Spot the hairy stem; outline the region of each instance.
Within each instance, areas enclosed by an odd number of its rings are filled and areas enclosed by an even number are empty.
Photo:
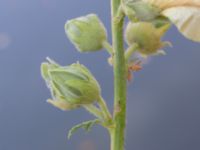
[[[113,113],[115,127],[112,129],[110,129],[111,139],[111,150],[124,150],[124,145],[126,121],[126,69],[124,53],[123,36],[123,27],[124,17],[123,17],[116,21],[116,17],[120,16],[118,13],[120,8],[121,0],[111,0],[112,18],[112,41],[114,52],[114,66],[113,64],[114,70],[114,115]]]

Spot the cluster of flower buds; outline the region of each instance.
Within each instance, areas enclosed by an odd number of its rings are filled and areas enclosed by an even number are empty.
[[[52,95],[52,99],[48,100],[48,102],[57,107],[63,110],[69,110],[74,109],[83,105],[91,104],[93,103],[97,100],[100,95],[100,87],[97,81],[86,67],[78,63],[73,64],[69,66],[61,66],[53,61],[49,59],[48,58],[48,62],[42,63],[41,68],[42,77],[43,77],[47,84],[47,85],[50,89]]]
[[[66,22],[65,27],[65,31],[67,35],[70,40],[80,52],[86,52],[97,51],[103,48],[103,42],[107,40],[107,35],[106,30],[103,24],[97,16],[98,15],[93,14],[89,14],[89,15],[84,16],[73,19]]]
[[[139,48],[138,47],[138,52],[145,56],[153,55],[159,52],[159,49],[166,45],[166,42],[162,42],[161,40],[164,35],[167,31],[172,23],[174,23],[181,33],[187,38],[200,43],[200,30],[198,30],[198,24],[200,23],[200,19],[199,15],[200,11],[198,8],[200,6],[200,2],[195,0],[174,0],[176,1],[170,0],[122,0],[122,9],[124,14],[129,18],[130,22],[127,26],[125,36],[128,44],[130,47],[133,43],[138,44]]]
[[[167,45],[166,42],[162,42],[162,38],[170,26],[170,24],[169,20],[161,15],[161,11],[159,8],[152,5],[151,4],[141,0],[123,0],[123,7],[122,7],[124,12],[128,17],[130,21],[129,22],[126,28],[125,33],[125,38],[127,43],[130,47],[135,44],[139,45],[138,46],[138,51],[141,55],[145,56],[154,55],[159,53],[160,49]]]

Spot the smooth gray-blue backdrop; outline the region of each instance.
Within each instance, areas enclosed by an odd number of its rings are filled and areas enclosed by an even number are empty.
[[[89,133],[85,133],[81,130],[73,136],[71,140],[67,141],[67,132],[73,125],[85,120],[94,118],[82,109],[68,112],[63,112],[53,107],[44,101],[51,96],[40,75],[40,65],[47,55],[63,65],[70,64],[78,60],[89,68],[93,73],[102,86],[102,92],[110,108],[112,108],[113,90],[112,68],[107,63],[108,54],[104,51],[88,54],[82,54],[78,53],[66,37],[64,30],[64,23],[69,19],[90,13],[97,13],[104,23],[108,30],[109,37],[110,39],[110,8],[108,0],[4,0],[0,0],[0,105],[0,150],[109,150],[109,138],[107,132],[102,128],[97,126]],[[167,56],[153,57],[149,63],[145,65],[143,70],[135,74],[135,78],[134,82],[128,84],[128,113],[125,150],[200,150],[200,44],[187,40],[173,27],[167,34],[165,38],[173,43],[173,48],[166,48]]]

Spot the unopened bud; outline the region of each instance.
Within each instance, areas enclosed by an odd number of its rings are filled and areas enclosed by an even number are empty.
[[[142,1],[128,0],[124,0],[124,3],[123,8],[125,13],[129,18],[132,21],[136,19],[138,19],[140,21],[150,21],[154,19],[160,15],[161,10],[156,7],[155,7],[148,3]]]
[[[69,66],[60,66],[60,65],[49,62],[50,63],[44,63],[41,65],[41,69],[42,75],[47,84],[51,91],[53,100],[48,100],[48,102],[59,108],[63,110],[68,110],[76,108],[82,106],[80,105],[90,104],[94,103],[98,98],[100,95],[100,88],[98,83],[96,80],[90,72],[86,67],[78,63],[73,64]]]
[[[139,47],[138,51],[142,54],[145,55],[151,55],[157,53],[159,49],[164,47],[165,46],[165,42],[162,42],[161,39],[162,37],[166,32],[169,27],[169,25],[166,25],[159,28],[156,28],[152,23],[144,22],[139,22],[135,23],[129,22],[126,29],[125,36],[126,37],[126,41],[130,47],[133,43],[137,43]]]
[[[99,50],[103,48],[103,44],[102,44],[106,39],[107,41],[107,35],[106,30],[103,24],[97,16],[98,15],[92,14],[88,14],[90,15],[84,16],[67,21],[65,25],[65,31],[67,35],[70,40],[80,52],[88,52],[95,51]]]

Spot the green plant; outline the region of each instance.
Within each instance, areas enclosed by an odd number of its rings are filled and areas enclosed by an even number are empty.
[[[80,52],[94,52],[99,50],[106,49],[110,55],[109,62],[113,67],[114,75],[114,109],[112,114],[108,109],[105,101],[101,95],[101,90],[97,81],[86,67],[78,63],[73,64],[69,66],[60,66],[59,64],[48,58],[48,62],[42,63],[41,68],[42,76],[46,82],[51,92],[52,100],[48,100],[49,103],[63,110],[67,110],[76,109],[80,107],[83,107],[97,118],[93,120],[87,121],[73,127],[69,132],[68,138],[79,128],[83,128],[87,131],[89,131],[93,125],[97,124],[101,125],[107,129],[111,138],[111,150],[124,150],[124,146],[126,122],[126,86],[127,80],[131,80],[132,74],[142,68],[142,63],[138,57],[137,59],[138,54],[143,57],[147,57],[162,54],[165,52],[160,49],[171,44],[168,42],[162,42],[162,38],[171,26],[173,22],[184,36],[194,41],[200,42],[200,30],[196,30],[200,22],[200,0],[179,0],[175,1],[167,0],[111,0],[112,44],[107,41],[107,33],[103,24],[95,14],[91,14],[70,20],[65,25],[65,30],[67,35],[70,40]],[[130,19],[126,27],[124,38],[123,32],[124,19],[126,16]],[[124,50],[124,39],[128,43],[128,48]],[[135,58],[132,59],[133,54]]]

